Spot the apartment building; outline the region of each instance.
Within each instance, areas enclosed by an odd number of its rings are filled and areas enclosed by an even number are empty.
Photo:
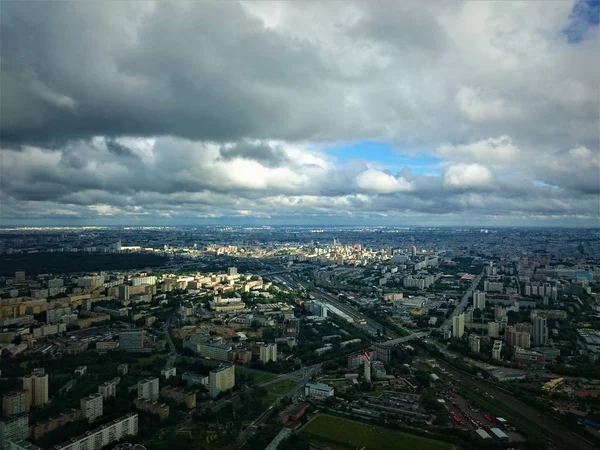
[[[215,398],[222,392],[228,391],[234,387],[235,383],[235,365],[223,365],[210,371],[209,376],[209,392],[211,397]]]
[[[23,377],[23,389],[28,392],[26,396],[27,408],[31,406],[37,407],[38,406],[42,406],[48,403],[48,375],[44,373],[44,369],[35,369],[29,376]]]
[[[99,393],[93,394],[80,400],[80,405],[83,417],[91,423],[95,421],[99,417],[103,416],[103,395]]]
[[[112,443],[120,440],[128,436],[136,436],[138,432],[138,414],[134,413],[129,413],[123,417],[109,423],[101,426],[78,437],[73,438],[67,442],[55,446],[53,450],[98,450]]]
[[[164,397],[186,405],[186,407],[190,409],[195,408],[196,404],[196,393],[187,391],[181,388],[169,388],[167,387],[162,389],[160,393],[162,397]]]
[[[148,378],[138,382],[137,385],[137,394],[138,398],[143,398],[155,402],[158,400],[159,394],[159,378]]]
[[[27,402],[27,391],[23,390],[17,390],[4,394],[2,398],[2,412],[4,417],[9,417],[17,415],[24,413],[29,412],[29,406]]]

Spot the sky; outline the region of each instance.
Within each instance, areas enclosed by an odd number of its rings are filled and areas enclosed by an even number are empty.
[[[0,2],[0,225],[155,225],[232,224],[572,226],[597,227],[600,223],[600,84],[598,3],[589,1],[461,2],[330,1],[315,2],[144,2]]]

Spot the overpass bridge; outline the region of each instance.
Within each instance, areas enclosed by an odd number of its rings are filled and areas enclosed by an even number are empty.
[[[402,343],[412,341],[410,340],[420,339],[428,336],[431,334],[428,332],[417,332],[419,333],[415,333],[395,339],[383,342],[378,345],[389,346],[394,346]]]

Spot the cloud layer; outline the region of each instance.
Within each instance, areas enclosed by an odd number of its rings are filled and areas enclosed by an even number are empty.
[[[2,223],[79,219],[145,223],[246,218],[277,222],[313,220],[317,222],[356,221],[465,223],[465,217],[491,223],[518,223],[545,218],[555,224],[572,221],[588,225],[598,218],[600,188],[599,107],[598,27],[586,19],[585,3],[553,2],[489,2],[405,4],[396,2],[248,3],[220,2],[117,2],[107,6],[93,3],[1,2],[1,42],[0,114]],[[401,154],[440,158],[425,174],[410,167],[396,169],[377,163],[377,154],[363,154],[351,160],[339,156],[334,149],[365,141],[379,141]]]

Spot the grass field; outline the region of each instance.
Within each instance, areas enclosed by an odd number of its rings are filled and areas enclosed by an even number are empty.
[[[236,365],[235,372],[244,372],[252,376],[254,384],[261,384],[265,382],[269,381],[277,377],[277,375],[262,371],[258,370],[250,369],[240,365]]]
[[[278,395],[283,395],[290,391],[297,383],[293,380],[282,380],[267,386],[266,387],[269,392],[270,393]]]
[[[457,450],[455,446],[447,443],[394,431],[338,417],[326,415],[319,415],[310,422],[301,431],[318,442],[329,441],[334,441],[340,444],[339,448],[363,448],[364,450],[399,449],[424,450]]]

